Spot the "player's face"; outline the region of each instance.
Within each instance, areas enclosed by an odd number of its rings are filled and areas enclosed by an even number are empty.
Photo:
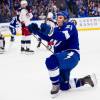
[[[27,4],[21,4],[22,9],[23,8],[26,8]]]
[[[64,16],[58,16],[57,18],[57,22],[58,26],[62,26],[64,21]]]

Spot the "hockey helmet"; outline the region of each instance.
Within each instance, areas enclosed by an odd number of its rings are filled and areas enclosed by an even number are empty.
[[[28,3],[26,0],[22,0],[21,3],[21,5],[26,5],[27,7]]]
[[[67,12],[65,11],[61,11],[63,12],[59,12],[58,11],[57,16],[64,16],[64,18],[68,20],[69,18],[69,16]]]

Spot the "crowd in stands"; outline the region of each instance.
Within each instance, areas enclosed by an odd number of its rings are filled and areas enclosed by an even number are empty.
[[[100,0],[66,0],[66,8],[67,10],[65,11],[68,11],[70,17],[79,17],[77,18],[83,17],[87,17],[100,16]],[[29,4],[29,6],[31,6],[32,7],[33,19],[34,20],[46,18],[44,17],[46,16],[48,12],[52,12],[55,16],[57,12],[61,9],[63,8],[58,8],[56,5],[56,0],[27,0]],[[20,5],[20,1],[22,0],[0,0],[0,23],[3,22],[9,22],[11,19],[13,15],[14,17],[15,13],[15,7],[19,7]],[[61,5],[63,5],[62,3]]]
[[[77,17],[87,17],[90,16],[88,17],[96,16],[100,16],[100,1],[98,2],[91,0],[77,0],[76,3],[76,4],[78,8],[78,13]]]

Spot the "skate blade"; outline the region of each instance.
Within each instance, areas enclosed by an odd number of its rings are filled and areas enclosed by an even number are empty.
[[[92,80],[94,84],[94,86],[93,86],[94,88],[97,84],[97,79],[95,73],[91,74],[93,75],[90,75]]]
[[[51,94],[51,98],[53,98],[53,99],[58,97],[59,96],[61,91],[59,91],[59,92],[55,94]]]
[[[34,52],[25,52],[26,55],[30,55],[34,54]]]

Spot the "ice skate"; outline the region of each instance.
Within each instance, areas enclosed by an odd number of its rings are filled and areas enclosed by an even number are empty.
[[[34,54],[34,51],[29,49],[30,48],[26,48],[25,52],[27,53],[25,54]]]
[[[94,74],[90,75],[89,75],[83,78],[84,85],[87,84],[88,84],[92,87],[96,86],[97,82],[96,75]]]
[[[25,53],[26,49],[25,51],[25,48],[21,47],[21,52],[22,54]]]
[[[3,54],[5,52],[4,48],[0,47],[0,54]]]
[[[13,42],[15,41],[14,37],[12,35],[10,41]]]
[[[58,85],[53,85],[51,90],[51,94],[52,98],[56,98],[54,97],[58,96],[60,88],[60,86]]]
[[[41,41],[42,41],[39,37],[39,42],[37,46],[38,49],[41,45]]]
[[[40,40],[37,46],[37,48],[39,48],[41,44],[41,42]]]

